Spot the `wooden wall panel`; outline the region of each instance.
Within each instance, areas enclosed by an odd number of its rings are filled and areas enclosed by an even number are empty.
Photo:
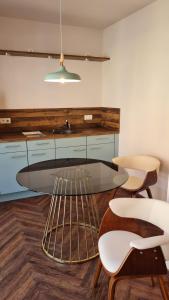
[[[104,127],[114,130],[115,132],[119,132],[120,126],[120,109],[116,108],[94,107],[89,108],[87,107],[83,108],[79,108],[39,109],[0,109],[0,118],[11,118],[11,124],[0,124],[0,133],[10,132],[14,132],[38,130],[50,130],[60,128],[64,126],[66,120],[68,120],[73,128],[77,128]],[[84,121],[84,115],[90,115],[93,114],[93,119],[89,121]]]

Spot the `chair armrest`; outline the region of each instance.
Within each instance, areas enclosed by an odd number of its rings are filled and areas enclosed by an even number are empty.
[[[169,234],[166,234],[162,235],[156,236],[145,238],[140,238],[136,240],[134,240],[130,242],[130,246],[139,250],[142,250],[151,248],[163,245],[169,243]]]

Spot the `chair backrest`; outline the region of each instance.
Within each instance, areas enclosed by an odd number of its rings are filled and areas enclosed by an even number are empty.
[[[148,172],[155,170],[159,171],[160,163],[160,162],[157,158],[150,156],[142,155],[139,155],[135,156],[128,156],[116,157],[112,159],[113,163],[114,163],[124,168],[138,170]]]
[[[134,218],[143,220],[151,223],[157,226],[163,230],[165,232],[169,234],[169,203],[164,201],[160,200],[145,198],[118,198],[111,200],[109,203],[110,209],[117,215],[123,217]],[[163,250],[166,260],[169,260],[169,244],[162,246]]]

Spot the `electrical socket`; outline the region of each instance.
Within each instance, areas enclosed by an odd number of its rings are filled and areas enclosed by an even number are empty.
[[[0,124],[10,124],[11,122],[11,118],[0,118]]]
[[[84,120],[92,120],[93,119],[93,115],[84,115]]]

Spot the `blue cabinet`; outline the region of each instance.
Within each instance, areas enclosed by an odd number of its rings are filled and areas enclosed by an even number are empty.
[[[22,142],[14,142],[0,143],[0,153],[12,153],[20,151],[27,151],[26,142],[24,141]]]
[[[48,160],[55,159],[55,149],[48,149],[42,150],[38,149],[40,150],[32,150],[28,151],[28,159],[29,165],[35,163],[42,161]]]
[[[106,135],[101,135],[91,136],[87,136],[87,145],[100,144],[114,143],[115,141],[115,135],[113,134],[110,134]]]
[[[87,158],[99,159],[109,161],[111,162],[113,157],[115,156],[115,152],[117,152],[117,149],[115,137],[114,133],[109,135],[91,136],[87,137]]]
[[[29,141],[27,142],[28,154],[28,161],[29,165],[35,163],[42,161],[48,160],[55,159],[55,143],[53,139],[48,139],[46,140],[39,140]]]
[[[99,159],[109,161],[111,162],[113,157],[118,155],[118,135],[114,134],[109,134],[105,135],[100,135],[83,137],[75,138],[65,138],[57,139],[55,140],[56,146],[56,158],[76,158],[74,157],[81,158],[88,158]]]
[[[56,147],[56,148],[60,147],[59,148],[61,147],[64,148],[62,147],[78,146],[86,146],[86,138],[85,136],[83,137],[69,138],[65,138],[55,139]]]
[[[79,137],[75,138],[65,138],[57,139],[55,140],[56,146],[56,158],[86,158],[86,137]]]
[[[68,137],[69,138],[52,139],[34,140],[25,142],[25,141],[14,142],[0,143],[0,201],[5,201],[5,196],[8,201],[13,198],[12,194],[18,197],[22,198],[24,194],[28,193],[28,192],[27,189],[19,185],[16,180],[16,175],[19,170],[30,164],[36,163],[41,161],[53,159],[58,158],[91,158],[112,161],[113,156],[118,156],[118,134],[109,134],[107,135],[87,136],[74,138]],[[19,193],[22,196],[18,196]],[[26,193],[23,192],[27,191]]]
[[[1,143],[0,146],[0,176],[0,194],[7,194],[21,191],[25,191],[26,189],[18,184],[16,180],[16,175],[18,171],[28,165],[27,158],[26,143],[22,141],[20,145],[20,143]],[[21,149],[24,151],[17,151]]]
[[[99,159],[101,160],[110,161],[111,163],[113,156],[114,158],[114,143],[109,143],[107,144],[90,145],[87,146],[87,158]]]
[[[45,139],[47,140],[43,139],[45,140],[39,140],[27,141],[27,145],[28,151],[31,150],[47,149],[55,149],[55,144],[54,139]]]
[[[56,158],[86,158],[86,146],[77,146],[75,147],[70,147],[60,148],[56,148]]]

